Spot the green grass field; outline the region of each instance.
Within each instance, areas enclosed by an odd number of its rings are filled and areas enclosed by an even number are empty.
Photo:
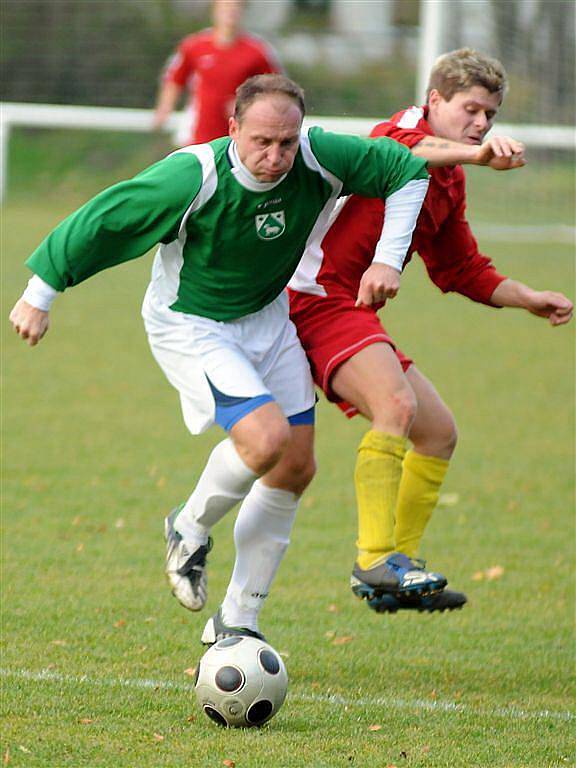
[[[217,527],[210,565],[210,598],[205,614],[188,614],[171,598],[163,577],[163,517],[172,505],[188,495],[218,433],[193,439],[182,425],[177,399],[148,352],[138,310],[150,269],[149,257],[93,278],[55,303],[49,335],[33,350],[17,339],[6,319],[27,278],[23,259],[70,208],[70,198],[16,199],[4,208],[2,219],[3,496],[2,501],[2,764],[11,766],[168,767],[215,768],[235,763],[236,768],[541,768],[574,765],[573,665],[574,547],[574,367],[572,327],[555,329],[518,311],[493,311],[454,296],[443,297],[428,281],[417,259],[407,272],[401,294],[387,311],[387,326],[451,404],[459,424],[460,442],[443,491],[447,494],[430,527],[423,555],[470,597],[465,610],[447,615],[376,616],[350,594],[347,581],[354,557],[355,518],[352,476],[356,445],[366,426],[358,419],[348,423],[331,405],[319,404],[317,449],[320,472],[303,500],[291,545],[261,618],[262,630],[285,658],[290,678],[289,696],[279,715],[261,730],[222,731],[197,710],[189,670],[202,654],[198,634],[225,591],[232,564],[232,514]],[[574,293],[573,251],[568,245],[484,244],[502,270],[534,285]]]

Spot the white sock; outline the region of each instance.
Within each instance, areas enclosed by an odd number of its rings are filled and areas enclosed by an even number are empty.
[[[254,483],[250,492],[240,508],[234,530],[236,557],[233,573],[222,607],[222,617],[227,626],[243,627],[258,631],[258,614],[262,606],[287,547],[299,500],[299,496],[289,491],[268,487],[259,480]]]
[[[192,494],[175,520],[174,526],[189,546],[194,548],[206,544],[211,527],[216,523],[233,507],[247,495],[257,475],[249,469],[239,455],[231,439],[227,438],[215,446]]]

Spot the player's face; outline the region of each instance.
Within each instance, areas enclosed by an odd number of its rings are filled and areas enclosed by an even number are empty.
[[[487,132],[491,128],[501,102],[500,94],[492,93],[482,86],[474,86],[468,90],[458,92],[447,102],[437,90],[433,89],[430,94],[428,102],[429,106],[429,123],[435,135],[458,142],[470,144],[481,144]]]
[[[299,146],[302,115],[298,106],[289,98],[282,95],[268,95],[257,99],[246,110],[241,120],[237,121],[234,117],[230,117],[230,135],[236,143],[239,157],[242,162],[256,179],[263,182],[275,182],[292,168]]]
[[[214,0],[212,13],[214,26],[220,29],[235,30],[240,26],[244,9],[244,4],[243,0]]]

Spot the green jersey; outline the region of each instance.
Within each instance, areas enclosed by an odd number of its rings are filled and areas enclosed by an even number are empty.
[[[306,248],[321,242],[337,197],[353,193],[369,197],[385,198],[413,179],[426,179],[425,161],[414,157],[406,147],[388,138],[370,139],[327,133],[317,127],[303,133],[292,170],[275,183],[256,182],[238,160],[235,146],[229,137],[177,151],[133,178],[104,190],[61,223],[30,256],[26,265],[59,292],[106,268],[139,257],[160,242],[152,271],[157,296],[173,310],[226,322],[257,311],[273,301],[286,286]]]

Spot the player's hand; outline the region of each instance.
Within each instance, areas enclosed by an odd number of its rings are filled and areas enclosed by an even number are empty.
[[[385,303],[387,299],[394,298],[397,294],[400,287],[400,272],[394,268],[384,264],[375,263],[371,265],[363,274],[360,282],[358,294],[355,307],[370,306],[376,303]]]
[[[487,166],[495,170],[509,170],[522,167],[526,164],[524,153],[525,149],[524,144],[508,137],[499,137],[495,136],[487,140],[480,145],[477,157],[477,164]]]
[[[527,303],[526,308],[531,313],[540,317],[547,318],[552,326],[556,326],[568,323],[571,319],[573,314],[573,303],[566,297],[560,293],[549,291],[533,291]]]
[[[49,325],[49,313],[34,307],[21,298],[15,305],[10,314],[9,318],[16,332],[31,346],[36,345],[47,332]]]

